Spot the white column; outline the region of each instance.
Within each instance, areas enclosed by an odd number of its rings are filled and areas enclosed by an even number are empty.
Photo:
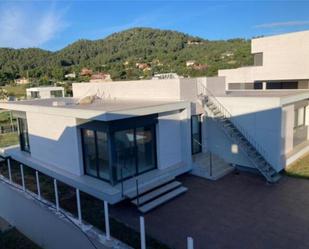
[[[54,188],[55,194],[56,208],[57,212],[59,212],[59,201],[58,192],[57,181],[58,180],[54,179]]]
[[[109,216],[108,204],[107,201],[104,201],[104,208],[105,222],[106,238],[108,240],[112,239],[110,237],[110,231]]]
[[[145,230],[145,226],[144,217],[141,216],[140,219],[140,235],[141,245],[141,249],[146,249],[146,241]]]
[[[262,82],[262,90],[267,90],[267,82]]]
[[[194,242],[192,237],[188,237],[187,240],[187,249],[194,249]]]
[[[7,159],[8,167],[9,181],[12,182],[11,166],[11,163],[10,158]]]
[[[79,189],[76,189],[76,193],[77,205],[78,216],[79,224],[82,224],[82,217],[81,210],[80,197],[80,193]]]
[[[39,175],[38,171],[34,172],[36,173],[36,177],[37,191],[38,199],[41,200],[41,193],[40,186]]]
[[[22,181],[22,185],[23,191],[27,190],[25,188],[25,182],[24,175],[23,164],[20,164],[21,177]]]

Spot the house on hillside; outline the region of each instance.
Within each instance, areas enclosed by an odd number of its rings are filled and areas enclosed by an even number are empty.
[[[80,76],[86,76],[91,77],[91,76],[93,73],[94,72],[90,69],[86,68],[82,68],[81,73],[80,71]]]
[[[90,81],[91,82],[105,82],[112,81],[111,76],[110,74],[106,73],[96,73],[92,75]]]
[[[147,63],[136,63],[136,68],[141,69],[139,70],[147,71],[151,70],[151,65],[150,65]]]
[[[21,85],[28,84],[30,83],[30,79],[25,77],[23,77],[21,78],[15,79],[14,81],[17,85]]]
[[[74,72],[72,73],[66,74],[65,77],[67,79],[75,79],[76,77],[76,73]]]
[[[163,73],[161,74],[154,74],[154,77],[153,75],[152,80],[163,79],[176,79],[183,78],[183,76],[180,76],[176,73]]]
[[[190,61],[186,61],[186,66],[187,68],[191,68],[195,70],[204,70],[208,68],[208,65],[206,64],[197,63],[195,60],[188,60]]]
[[[190,67],[194,65],[196,62],[195,60],[189,60],[187,61],[186,62],[186,67]]]
[[[20,146],[3,149],[4,154],[24,164],[109,203],[117,203],[125,199],[131,199],[141,212],[146,212],[179,195],[185,193],[187,189],[176,177],[187,172],[209,179],[216,180],[237,168],[259,173],[270,183],[277,182],[283,169],[309,151],[309,109],[308,105],[309,93],[309,31],[299,32],[262,38],[252,39],[252,52],[255,57],[255,66],[228,70],[219,70],[219,77],[187,78],[112,82],[103,84],[99,83],[73,83],[73,98],[45,99],[0,103],[0,108],[11,110],[17,119],[20,126]]]
[[[199,45],[203,43],[202,41],[198,40],[189,40],[188,43],[188,45]]]

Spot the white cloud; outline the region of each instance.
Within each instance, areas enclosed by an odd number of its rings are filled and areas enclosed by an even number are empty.
[[[286,22],[278,22],[268,23],[256,25],[253,27],[258,28],[273,28],[290,27],[305,26],[309,25],[309,21],[288,21]]]
[[[64,19],[64,11],[57,11],[52,7],[44,11],[32,8],[27,8],[14,5],[0,7],[0,47],[11,47],[15,48],[30,47],[38,47],[51,40],[68,26]]]

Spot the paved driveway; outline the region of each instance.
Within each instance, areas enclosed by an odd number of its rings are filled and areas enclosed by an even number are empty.
[[[190,189],[187,193],[145,215],[147,233],[170,246],[179,249],[186,248],[186,236],[193,236],[195,243],[195,249],[220,249],[224,248],[243,249],[267,248],[272,249],[281,248],[292,249],[309,248],[309,180],[305,180],[285,177],[278,184],[268,185],[261,177],[245,173],[231,174],[218,181],[213,182],[189,175],[183,176],[179,180]],[[138,228],[138,220],[139,214],[134,207],[125,202],[112,208],[112,214],[133,227]]]

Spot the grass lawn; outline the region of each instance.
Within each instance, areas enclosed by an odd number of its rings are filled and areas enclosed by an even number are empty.
[[[22,234],[16,229],[15,230],[14,228],[10,230],[2,233],[0,231],[0,249],[40,249],[40,247],[35,244],[30,240]]]
[[[309,153],[308,153],[286,168],[286,174],[290,176],[305,178],[309,178]]]
[[[10,116],[10,112],[6,111],[1,111],[0,109],[0,126],[3,125],[10,125],[11,123]],[[16,119],[13,118],[13,123],[16,123]]]
[[[6,133],[4,134],[0,134],[0,148],[3,147],[5,147],[18,144],[18,137],[17,133]]]
[[[4,86],[3,89],[7,90],[9,97],[10,95],[15,96],[19,98],[21,97],[25,97],[26,95],[26,88],[30,87],[28,86],[30,85],[6,85],[8,86]]]

